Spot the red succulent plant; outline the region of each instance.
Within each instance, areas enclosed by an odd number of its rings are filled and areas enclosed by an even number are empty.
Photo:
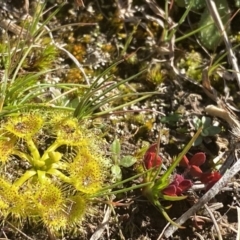
[[[215,171],[216,172],[202,173],[202,174],[200,178],[200,181],[206,185],[206,190],[209,190],[222,176],[219,172]]]
[[[181,175],[177,174],[174,179],[173,182],[164,189],[163,188],[162,193],[165,195],[174,196],[178,196],[182,195],[182,193],[186,192],[193,184],[191,180],[187,179],[186,179]]]
[[[201,152],[197,152],[199,153],[194,154],[190,160],[185,156],[183,158],[180,163],[180,166],[186,167],[191,175],[194,177],[196,177],[200,178],[202,174],[202,171],[199,166],[200,166],[205,163],[206,157],[205,153]]]
[[[153,144],[149,147],[144,156],[143,161],[146,168],[147,169],[153,168],[155,167],[159,167],[161,165],[162,161],[161,157],[158,155],[156,155],[157,148],[157,144],[155,144],[157,143]]]
[[[181,166],[186,167],[189,173],[194,177],[200,178],[199,179],[200,181],[206,185],[206,190],[208,190],[221,178],[221,174],[218,172],[217,171],[213,172],[203,173],[199,166],[200,166],[205,163],[206,157],[205,153],[201,152],[194,154],[193,157],[189,160],[185,155],[183,158],[180,163]]]
[[[179,228],[184,228],[173,221],[168,215],[165,208],[162,206],[161,202],[162,200],[173,201],[178,201],[188,198],[182,194],[189,189],[192,185],[191,180],[185,179],[184,176],[176,175],[173,182],[169,184],[169,179],[171,175],[176,169],[177,166],[182,159],[183,155],[187,153],[194,142],[200,134],[202,130],[201,126],[189,142],[178,156],[175,158],[166,171],[161,171],[160,167],[162,163],[162,159],[157,153],[157,144],[151,145],[146,152],[143,159],[145,170],[147,170],[143,176],[143,182],[142,193],[161,213],[165,218],[168,221],[175,226]],[[194,164],[190,163],[187,158],[185,162],[190,169]]]

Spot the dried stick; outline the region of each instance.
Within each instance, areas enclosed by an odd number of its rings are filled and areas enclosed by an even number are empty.
[[[218,238],[218,240],[223,240],[219,226],[214,216],[214,215],[211,210],[207,205],[206,203],[204,206],[210,216],[212,220],[214,225],[217,232]]]
[[[234,165],[228,170],[225,173],[219,181],[207,192],[200,198],[198,202],[187,211],[179,218],[175,221],[177,224],[181,225],[183,224],[202,207],[219,193],[226,184],[240,171],[240,159],[238,159]],[[165,231],[164,236],[167,238],[169,238],[178,228],[172,225]]]
[[[239,88],[240,90],[240,73],[236,57],[232,49],[232,46],[228,38],[227,32],[226,31],[221,20],[221,18],[217,10],[214,0],[206,0],[206,3],[209,11],[217,27],[222,35],[224,41],[228,52],[228,58],[231,63],[234,70],[234,73],[236,77]]]
[[[1,20],[0,21],[0,27],[17,35],[22,37],[23,38],[27,37],[28,33],[29,32],[25,29],[15,24],[12,20],[7,20],[3,19]]]
[[[234,131],[236,128],[240,129],[240,124],[238,120],[237,120],[235,115],[233,115],[228,109],[224,109],[222,106],[221,108],[213,105],[208,105],[205,109],[206,112],[210,115],[216,117],[218,117],[226,121]]]

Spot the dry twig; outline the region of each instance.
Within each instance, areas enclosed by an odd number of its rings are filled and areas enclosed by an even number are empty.
[[[220,231],[220,229],[216,220],[211,210],[207,205],[206,203],[204,206],[210,216],[212,220],[214,225],[217,232],[218,238],[219,240],[223,240],[222,235]]]
[[[234,73],[236,77],[239,88],[240,88],[240,73],[236,57],[233,51],[232,46],[228,38],[228,36],[223,24],[221,20],[221,18],[217,10],[216,6],[215,1],[211,0],[206,0],[206,3],[209,11],[220,33],[222,33],[222,36],[225,43],[226,49],[227,47],[228,58],[233,67]]]

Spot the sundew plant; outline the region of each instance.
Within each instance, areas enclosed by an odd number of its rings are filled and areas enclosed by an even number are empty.
[[[37,223],[41,222],[52,232],[56,232],[60,230],[68,230],[73,228],[82,221],[84,215],[91,203],[91,195],[95,194],[101,189],[105,182],[107,177],[107,172],[110,165],[109,160],[104,157],[104,142],[91,133],[84,124],[79,124],[78,120],[62,112],[47,113],[34,110],[27,112],[6,117],[1,121],[0,130],[1,134],[0,141],[0,159],[1,163],[0,172],[0,181],[1,185],[0,194],[0,210],[2,217],[6,219],[11,216],[20,221],[26,218],[33,222]]]
[[[82,221],[92,216],[92,208],[97,203],[103,203],[107,199],[106,195],[113,195],[112,188],[124,185],[118,182],[114,184],[113,167],[119,169],[118,162],[114,162],[106,157],[107,145],[104,140],[96,134],[95,129],[90,128],[88,124],[93,118],[116,114],[125,107],[151,96],[152,92],[138,92],[134,90],[122,92],[120,87],[127,85],[132,80],[147,72],[146,68],[135,69],[131,74],[120,77],[111,73],[115,68],[127,60],[127,56],[120,56],[108,64],[104,70],[86,78],[84,83],[68,83],[62,82],[57,72],[62,72],[66,70],[59,59],[60,54],[66,54],[78,68],[84,72],[80,64],[74,56],[58,43],[48,25],[59,10],[61,6],[52,12],[47,19],[42,19],[42,14],[45,10],[45,5],[41,5],[40,10],[33,15],[33,21],[26,23],[26,31],[29,31],[29,37],[23,38],[9,39],[0,44],[0,54],[2,76],[0,87],[0,216],[2,225],[15,226],[14,235],[16,229],[37,228],[38,232],[52,236],[64,236],[71,232],[82,235]],[[131,41],[127,41],[124,48],[128,48]],[[129,161],[125,161],[125,167],[129,167]],[[127,192],[126,188],[120,190]],[[122,101],[125,97],[126,101]]]
[[[44,225],[50,233],[54,234],[77,230],[88,211],[97,198],[102,196],[111,194],[111,185],[107,183],[112,183],[111,168],[111,160],[106,157],[107,147],[105,141],[94,132],[87,124],[95,117],[104,116],[112,114],[118,110],[135,103],[152,95],[152,93],[134,92],[122,94],[118,88],[144,73],[147,69],[142,69],[129,76],[117,79],[117,81],[110,80],[112,69],[126,60],[121,57],[109,64],[104,71],[83,84],[73,83],[63,83],[53,80],[56,71],[60,69],[59,52],[67,53],[76,65],[81,66],[71,53],[55,42],[51,31],[47,25],[57,13],[61,6],[56,9],[45,21],[41,19],[45,5],[42,5],[40,12],[35,14],[31,23],[26,26],[29,33],[29,39],[16,38],[18,40],[10,39],[1,45],[1,66],[3,74],[0,87],[0,209],[1,221],[10,223],[17,222],[20,229],[28,221],[30,226]],[[127,103],[123,101],[115,106],[113,102],[125,97],[132,98]],[[71,98],[69,93],[75,96]]]

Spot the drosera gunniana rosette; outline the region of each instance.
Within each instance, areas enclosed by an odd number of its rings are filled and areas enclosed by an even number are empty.
[[[0,131],[2,138],[0,138],[0,156],[2,162],[8,162],[4,169],[2,164],[0,167],[0,181],[2,188],[0,191],[0,209],[3,218],[7,218],[9,215],[24,219],[28,218],[32,224],[37,224],[42,223],[52,232],[69,231],[81,223],[90,206],[92,206],[92,201],[97,194],[106,184],[111,161],[105,155],[105,144],[103,140],[96,135],[94,129],[89,129],[83,120],[80,122],[69,114],[65,112],[43,111],[31,110],[33,111],[26,112],[5,117],[2,121],[0,127]],[[11,168],[15,170],[19,174],[11,175],[6,172]],[[18,169],[22,166],[26,167],[22,169]]]

